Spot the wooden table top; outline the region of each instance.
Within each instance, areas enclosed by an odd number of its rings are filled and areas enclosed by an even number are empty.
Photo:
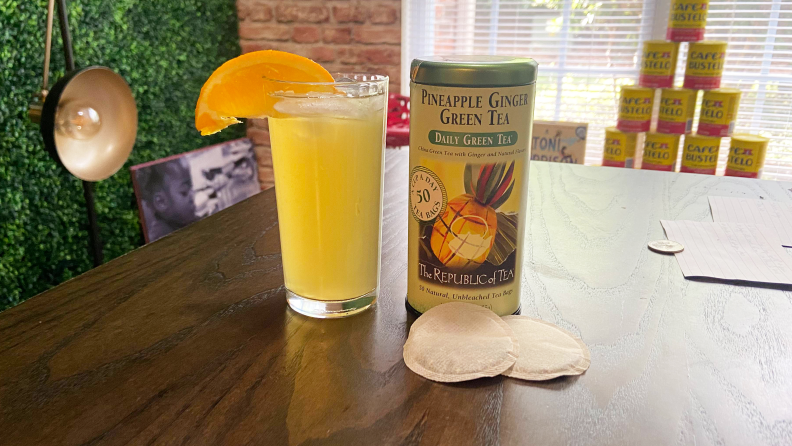
[[[659,219],[709,220],[707,194],[792,201],[792,183],[540,163],[531,164],[530,230],[522,300],[523,314],[551,321],[580,336],[591,349],[591,367],[584,375],[534,383],[498,377],[457,384],[436,384],[408,371],[402,359],[402,347],[414,317],[406,312],[407,152],[387,151],[381,298],[374,310],[343,320],[313,320],[287,309],[283,287],[274,192],[270,190],[113,261],[0,314],[0,443],[7,445],[62,444],[402,445],[531,444],[792,444],[792,290],[685,280],[675,258],[649,252],[646,241],[664,238]]]

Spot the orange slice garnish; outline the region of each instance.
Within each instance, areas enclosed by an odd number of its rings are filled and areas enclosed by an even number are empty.
[[[215,70],[203,86],[196,106],[195,117],[196,128],[205,136],[215,133],[229,126],[241,122],[236,118],[261,118],[272,115],[274,102],[270,95],[274,86],[265,79],[298,82],[334,82],[332,75],[320,65],[310,59],[290,53],[272,50],[265,50],[245,54],[228,61]]]

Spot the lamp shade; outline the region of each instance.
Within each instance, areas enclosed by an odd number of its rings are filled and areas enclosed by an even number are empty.
[[[95,182],[108,178],[120,169],[128,158],[134,145],[137,131],[137,108],[129,86],[122,77],[106,67],[94,66],[71,72],[58,81],[49,92],[43,106],[40,126],[45,148],[52,157],[72,174],[82,180]]]

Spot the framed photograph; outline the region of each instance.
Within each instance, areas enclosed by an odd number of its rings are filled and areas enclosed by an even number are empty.
[[[260,192],[257,164],[252,142],[244,138],[130,167],[145,240],[149,243],[207,216],[226,208]]]

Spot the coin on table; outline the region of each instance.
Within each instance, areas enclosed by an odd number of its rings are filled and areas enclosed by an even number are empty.
[[[658,240],[656,241],[652,241],[648,243],[648,247],[653,251],[659,253],[668,254],[672,254],[681,252],[684,250],[684,246],[677,242],[669,240]]]

